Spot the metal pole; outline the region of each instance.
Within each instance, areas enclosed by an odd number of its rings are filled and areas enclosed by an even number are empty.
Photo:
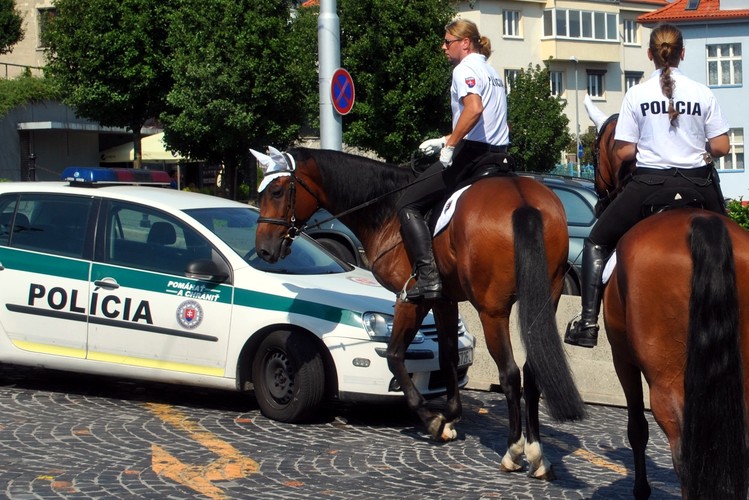
[[[321,147],[325,149],[342,150],[342,118],[335,110],[332,105],[331,88],[333,74],[340,66],[340,32],[339,19],[336,12],[336,0],[320,0],[320,12],[318,20],[319,68],[320,131]]]
[[[569,59],[575,63],[575,120],[576,128],[575,132],[576,138],[576,149],[575,154],[576,160],[576,164],[578,175],[581,175],[580,154],[580,137],[579,114],[579,98],[578,75],[578,60],[574,55]]]

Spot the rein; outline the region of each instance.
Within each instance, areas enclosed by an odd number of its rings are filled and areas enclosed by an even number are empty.
[[[310,228],[316,228],[326,223],[362,209],[374,204],[387,197],[400,191],[404,190],[437,174],[441,173],[441,171],[437,171],[424,177],[417,177],[414,181],[385,193],[365,202],[331,216],[311,226],[307,226],[305,225],[303,229]]]

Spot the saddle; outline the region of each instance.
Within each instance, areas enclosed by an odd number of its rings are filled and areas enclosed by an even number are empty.
[[[451,203],[458,199],[451,201],[453,195],[463,190],[472,184],[482,179],[492,177],[515,176],[515,172],[516,164],[513,158],[507,153],[486,153],[477,158],[463,169],[458,182],[447,194],[445,198],[434,206],[427,215],[427,219],[431,231],[435,231],[438,221],[443,214],[448,211],[447,203]]]

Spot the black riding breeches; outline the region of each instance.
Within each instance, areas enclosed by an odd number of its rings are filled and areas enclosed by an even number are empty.
[[[672,190],[677,191],[681,189],[695,192],[701,196],[702,205],[705,209],[724,214],[724,202],[713,184],[713,168],[704,167],[691,171],[680,169],[672,169],[654,173],[652,169],[637,169],[629,182],[619,194],[603,212],[591,231],[589,238],[592,243],[613,249],[619,240],[626,232],[647,215],[643,210],[646,201],[663,190]]]
[[[453,162],[450,167],[445,169],[441,162],[437,161],[419,175],[414,183],[404,191],[397,203],[397,210],[400,214],[402,209],[407,208],[418,210],[421,214],[425,214],[462,180],[465,175],[466,167],[487,152],[463,147],[464,140],[455,149]]]

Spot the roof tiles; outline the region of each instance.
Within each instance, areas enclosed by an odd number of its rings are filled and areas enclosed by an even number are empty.
[[[638,17],[638,21],[643,23],[666,22],[681,22],[700,21],[723,20],[734,20],[749,19],[749,9],[725,10],[720,10],[720,0],[699,0],[698,4],[696,9],[687,10],[688,0],[675,0],[674,2],[652,12],[644,14]]]

